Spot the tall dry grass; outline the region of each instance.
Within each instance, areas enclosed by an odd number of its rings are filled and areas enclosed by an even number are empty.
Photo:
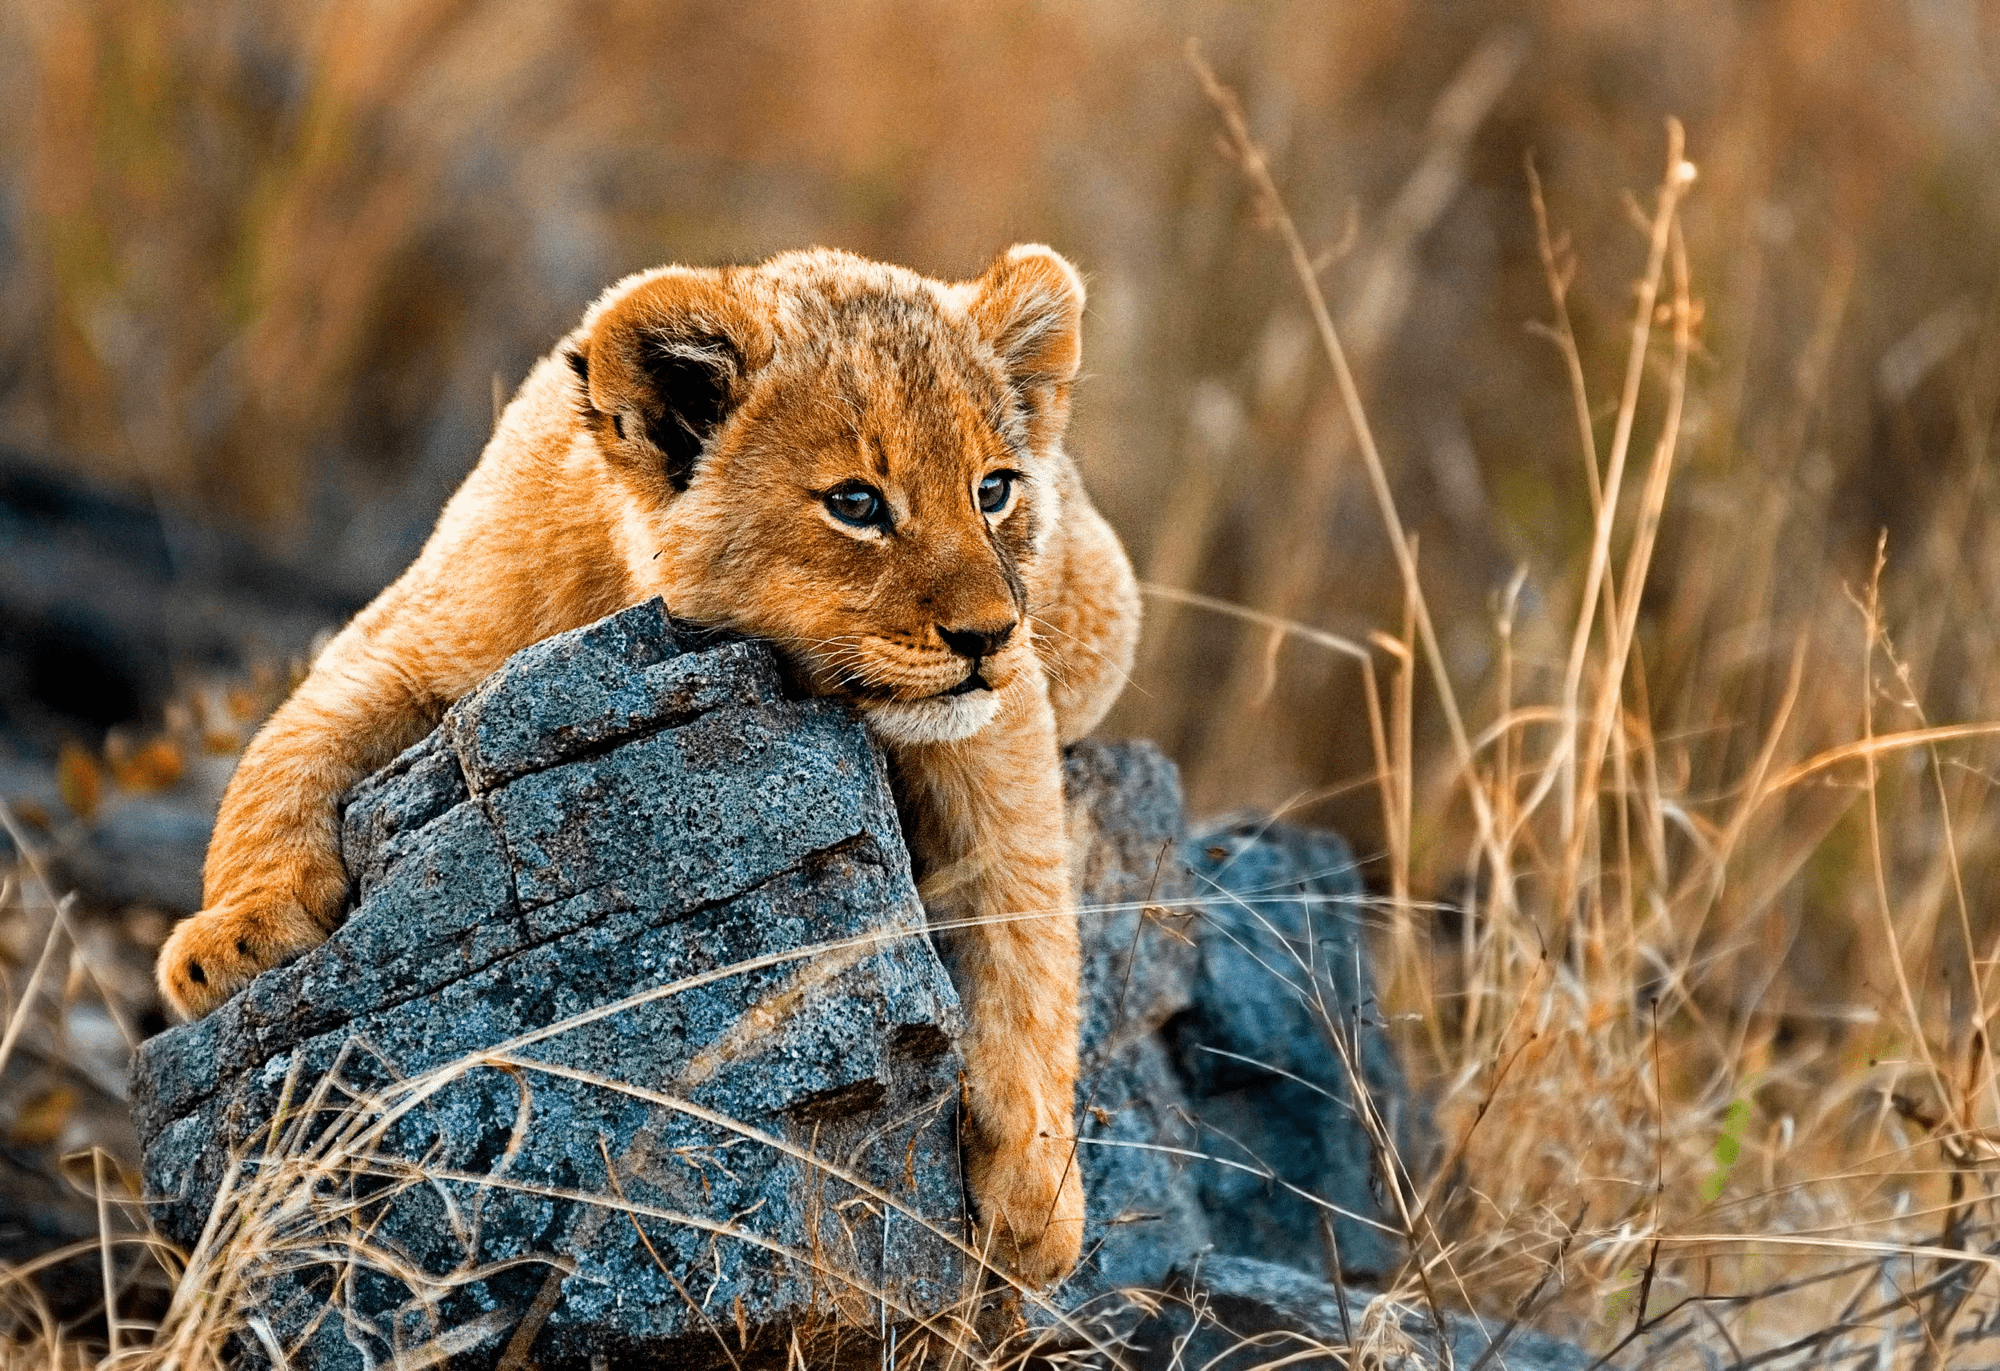
[[[1681,219],[1698,179],[1678,122],[1668,123],[1666,170],[1649,200],[1631,202],[1637,270],[1625,363],[1597,400],[1569,310],[1577,263],[1528,168],[1549,309],[1535,330],[1552,343],[1572,396],[1578,477],[1594,511],[1571,600],[1523,615],[1520,576],[1495,600],[1491,675],[1469,682],[1441,648],[1423,577],[1313,261],[1236,98],[1196,57],[1197,71],[1226,120],[1230,149],[1295,270],[1399,570],[1406,605],[1399,632],[1377,630],[1364,645],[1250,614],[1275,656],[1290,635],[1359,664],[1385,844],[1382,998],[1410,1061],[1437,1095],[1440,1153],[1415,1169],[1409,1274],[1489,1313],[1542,1316],[1635,1365],[1978,1365],[1996,1355],[1994,1273],[2000,1251],[1990,1172],[2000,1156],[2000,1094],[1989,1044],[1999,930],[1984,910],[1995,857],[1988,760],[2000,721],[1931,719],[1918,683],[1967,645],[1954,611],[1985,591],[1947,549],[1978,539],[1976,504],[1955,514],[1916,553],[1934,599],[1900,626],[1885,605],[1886,530],[1865,575],[1809,620],[1774,611],[1773,587],[1793,574],[1775,530],[1728,549],[1726,582],[1749,590],[1722,663],[1673,663],[1641,633],[1642,613],[1681,463],[1701,319]],[[1970,373],[1961,432],[1968,478],[1979,483],[1994,403],[1984,369]],[[1411,741],[1418,692],[1433,695],[1446,740],[1424,755]],[[1829,935],[1847,939],[1848,979],[1825,975]],[[1692,727],[1674,718],[1675,686],[1708,706]],[[1451,891],[1443,904],[1419,905],[1414,890]]]

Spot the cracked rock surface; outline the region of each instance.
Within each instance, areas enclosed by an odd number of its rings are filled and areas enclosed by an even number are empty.
[[[1191,1006],[1168,1026],[1169,1045],[1186,1090],[1200,1151],[1236,1164],[1207,1164],[1194,1175],[1204,1210],[1235,1216],[1214,1234],[1216,1250],[1363,1281],[1389,1278],[1402,1252],[1387,1230],[1376,1154],[1388,1140],[1404,1155],[1421,1143],[1426,1123],[1414,1114],[1380,1024],[1361,936],[1366,903],[1354,857],[1337,835],[1260,820],[1215,825],[1190,842],[1189,861],[1204,899]]]
[[[635,1357],[727,1365],[721,1343],[777,1346],[804,1325],[868,1327],[951,1303],[961,1274],[955,1251],[924,1226],[961,1233],[955,1130],[960,1005],[927,939],[880,759],[844,709],[784,698],[769,653],[745,642],[686,652],[656,602],[527,649],[451,710],[443,726],[351,795],[343,843],[359,902],[328,943],[259,979],[212,1016],[149,1041],[136,1064],[136,1111],[161,1228],[191,1244],[236,1153],[269,1144],[277,1115],[280,1156],[237,1171],[235,1188],[261,1181],[300,1202],[275,1244],[352,1237],[332,1208],[353,1201],[375,1260],[335,1284],[335,1266],[276,1262],[263,1293],[272,1336],[304,1364],[364,1366],[444,1333],[471,1363],[496,1364],[517,1340],[544,1366]],[[392,1278],[395,1266],[425,1271],[435,1283]]]
[[[354,904],[328,943],[260,977],[212,1016],[146,1042],[134,1066],[135,1108],[156,1221],[188,1247],[212,1218],[258,1224],[248,1354],[301,1367],[359,1367],[448,1351],[465,1367],[747,1366],[838,1343],[863,1358],[970,1304],[958,1123],[961,1003],[926,929],[881,757],[843,706],[788,698],[768,648],[676,625],[656,601],[527,648],[451,709],[437,730],[349,795],[342,845]],[[1279,1320],[1328,1280],[1390,1269],[1394,1255],[1351,1082],[1358,1073],[1394,1132],[1401,1087],[1381,1041],[1357,934],[1361,889],[1339,840],[1285,827],[1229,825],[1189,838],[1174,767],[1149,744],[1082,743],[1065,756],[1065,778],[1085,972],[1077,1160],[1088,1194],[1083,1263],[1030,1320],[1058,1345],[1137,1348],[1155,1301],[1124,1299],[1234,1252],[1286,1264]]]

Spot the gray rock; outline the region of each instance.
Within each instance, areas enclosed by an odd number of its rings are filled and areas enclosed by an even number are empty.
[[[363,1366],[448,1329],[468,1364],[495,1364],[515,1339],[542,1365],[585,1364],[595,1354],[711,1365],[806,1334],[863,1336],[956,1300],[962,1269],[944,1234],[963,1233],[955,1138],[959,1003],[927,939],[880,759],[846,711],[819,701],[783,701],[768,652],[742,643],[683,653],[657,603],[540,645],[453,709],[441,730],[356,791],[343,824],[360,903],[327,944],[261,977],[214,1015],[145,1044],[135,1070],[135,1112],[162,1231],[191,1244],[221,1183],[284,1185],[302,1205],[271,1240],[276,1252],[366,1235],[378,1258],[340,1283],[335,1317],[324,1316],[337,1267],[273,1259],[259,1289],[269,1334],[303,1366]],[[330,1073],[336,1085],[301,1110],[303,1093]],[[276,1135],[278,1157],[238,1164]]]
[[[191,911],[200,906],[202,864],[214,820],[217,796],[196,777],[165,794],[108,794],[88,819],[72,815],[60,797],[53,763],[0,759],[0,795],[26,830],[30,846],[61,891],[76,890],[107,904],[142,902],[170,910]],[[0,827],[0,861],[19,860],[10,836]]]
[[[1087,995],[1079,1124],[1087,1195],[1086,1260],[1062,1289],[1069,1325],[1034,1317],[1053,1346],[1080,1349],[1079,1326],[1102,1348],[1132,1344],[1164,1289],[1223,1254],[1255,1255],[1302,1289],[1319,1289],[1323,1276],[1361,1282],[1393,1272],[1400,1250],[1382,1195],[1374,1147],[1355,1110],[1353,1085],[1328,1028],[1337,1023],[1368,1096],[1399,1143],[1411,1142],[1401,1079],[1380,1033],[1360,941],[1361,887],[1350,854],[1337,837],[1285,825],[1230,823],[1188,839],[1178,826],[1179,792],[1170,767],[1148,744],[1084,744],[1073,750],[1066,771],[1083,914]],[[1161,862],[1162,844],[1178,834],[1173,853]]]
[[[110,904],[142,902],[173,910],[191,910],[200,908],[202,861],[214,823],[214,808],[205,797],[129,796],[112,801],[88,823],[73,825],[56,848],[58,870],[69,883]]]
[[[1450,1345],[1449,1362],[1441,1355],[1438,1321],[1423,1305],[1391,1300],[1354,1288],[1339,1289],[1281,1265],[1236,1256],[1214,1256],[1174,1271],[1154,1313],[1134,1330],[1119,1356],[1128,1371],[1159,1371],[1198,1367],[1208,1371],[1246,1371],[1270,1365],[1349,1367],[1348,1346],[1361,1348],[1384,1371],[1413,1371],[1447,1364],[1468,1371],[1499,1341],[1485,1365],[1496,1371],[1584,1371],[1594,1360],[1579,1348],[1526,1330],[1506,1330],[1503,1322],[1445,1313],[1442,1328]]]
[[[1337,836],[1281,824],[1247,821],[1223,825],[1194,839],[1190,860],[1204,899],[1192,1008],[1169,1024],[1168,1035],[1199,1131],[1201,1150],[1239,1165],[1206,1164],[1196,1172],[1203,1209],[1232,1219],[1212,1226],[1217,1251],[1280,1262],[1317,1275],[1355,1280],[1387,1277],[1401,1254],[1383,1195],[1378,1150],[1357,1109],[1357,1085],[1400,1150],[1411,1146],[1419,1131],[1403,1116],[1406,1093],[1380,1026],[1360,936],[1364,895],[1352,855]]]
[[[367,597],[328,583],[321,574],[275,563],[237,530],[79,480],[77,463],[0,444],[0,751],[52,757],[60,741],[152,715],[185,681],[187,671],[236,670],[307,654],[316,635],[345,621]]]
[[[1181,849],[1185,842],[1179,779],[1171,762],[1150,744],[1085,741],[1070,749],[1064,769],[1084,966],[1084,1012],[1078,1104],[1078,1159],[1087,1198],[1083,1261],[1061,1289],[1061,1302],[1071,1311],[1095,1311],[1115,1289],[1157,1285],[1180,1258],[1210,1244],[1210,1227],[1185,1154],[1196,1142],[1181,1087],[1157,1030],[1191,1005],[1197,955],[1189,909],[1192,885]]]

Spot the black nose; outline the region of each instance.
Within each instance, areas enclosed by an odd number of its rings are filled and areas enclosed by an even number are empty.
[[[1014,624],[1010,622],[996,628],[973,627],[950,629],[938,625],[937,632],[949,649],[956,654],[969,659],[975,659],[993,655],[1005,645],[1014,630]]]

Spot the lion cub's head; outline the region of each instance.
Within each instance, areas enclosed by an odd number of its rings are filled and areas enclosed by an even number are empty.
[[[674,614],[774,639],[811,690],[852,700],[889,742],[943,742],[974,735],[998,713],[999,695],[1036,666],[1031,640],[1038,587],[1052,572],[1041,564],[1074,474],[1060,444],[1079,357],[1083,283],[1064,258],[1042,246],[1017,246],[975,281],[949,284],[831,250],[786,254],[756,267],[701,270],[671,267],[627,279],[605,293],[567,344],[584,435],[613,475],[629,570],[641,591],[662,593]]]

